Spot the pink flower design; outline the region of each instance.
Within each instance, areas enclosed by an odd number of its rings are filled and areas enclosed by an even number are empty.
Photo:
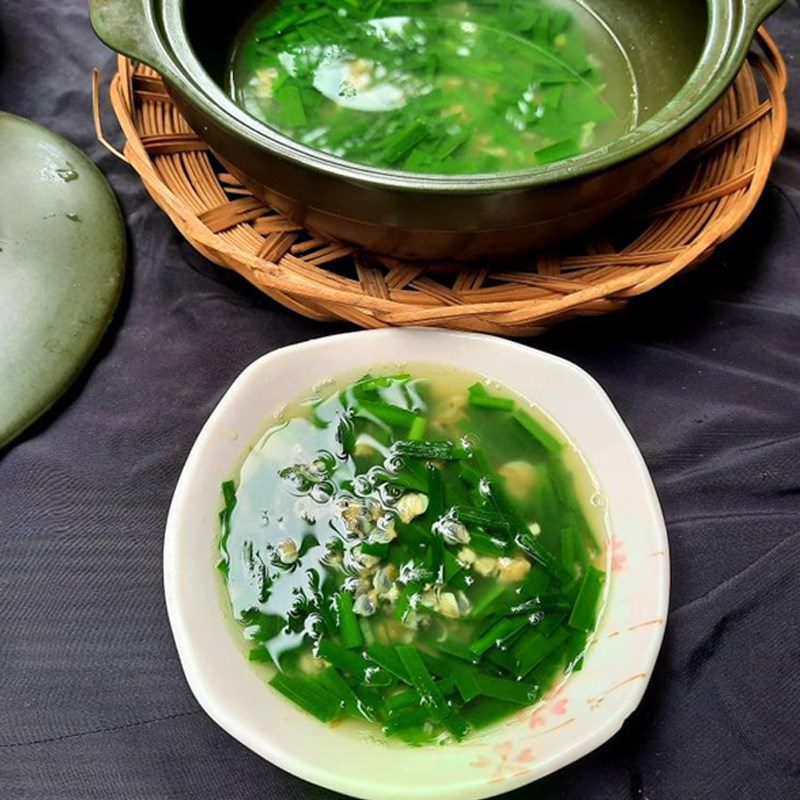
[[[567,697],[561,696],[565,687],[562,686],[541,706],[534,711],[528,718],[528,726],[532,729],[546,725],[546,719],[549,713],[556,716],[564,716],[568,710],[569,701]]]
[[[626,568],[627,562],[627,555],[623,552],[625,547],[625,542],[617,537],[613,537],[612,542],[612,555],[611,568],[612,572],[622,572]]]
[[[515,752],[515,741],[509,740],[491,748],[493,755],[482,756],[471,762],[471,766],[481,769],[491,769],[490,782],[497,782],[509,777],[527,772],[529,768],[525,766],[535,760],[535,754],[529,747],[525,747]]]
[[[532,729],[542,726],[546,725],[545,715],[543,711],[538,711],[531,716],[528,723],[529,727]]]
[[[565,697],[558,700],[550,707],[550,711],[555,715],[562,716],[566,714],[568,705],[568,699]]]

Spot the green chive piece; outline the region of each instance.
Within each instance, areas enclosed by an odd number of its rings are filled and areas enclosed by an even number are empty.
[[[596,610],[605,580],[605,573],[594,567],[590,567],[585,574],[568,623],[571,628],[589,633],[594,629],[596,618]]]
[[[568,640],[566,646],[567,659],[568,669],[579,672],[582,668],[589,635],[586,631],[573,631]]]
[[[471,646],[471,650],[475,655],[480,656],[492,647],[501,647],[510,638],[525,627],[530,624],[528,620],[524,615],[519,617],[506,617],[499,620],[485,633],[478,638]]]
[[[496,397],[489,394],[480,382],[469,387],[468,391],[469,397],[468,402],[470,406],[503,411],[513,411],[515,405],[512,399]]]
[[[469,615],[471,619],[476,620],[484,618],[494,606],[503,596],[507,594],[507,587],[499,583],[496,583],[489,586],[475,601]]]
[[[416,416],[409,429],[408,434],[408,439],[416,441],[421,440],[425,431],[427,422],[424,416]]]
[[[306,113],[300,89],[295,83],[286,82],[275,91],[275,99],[280,105],[283,111],[285,121],[288,126],[295,127],[305,126],[307,122]]]
[[[516,542],[521,549],[532,559],[537,562],[554,577],[562,583],[569,581],[571,575],[561,565],[558,559],[534,537],[531,533],[526,531],[518,534],[516,538]]]
[[[395,649],[414,686],[420,694],[424,705],[429,711],[433,719],[437,722],[442,723],[450,713],[451,710],[443,694],[436,684],[421,657],[419,652],[415,647],[408,645],[399,645]]]
[[[488,531],[496,531],[507,535],[511,529],[509,521],[505,519],[495,512],[490,510],[458,506],[457,513],[459,520],[468,526],[472,525],[483,528]]]
[[[377,664],[386,671],[407,684],[411,683],[408,673],[394,649],[388,645],[378,641],[373,641],[367,648],[367,655]]]
[[[327,638],[322,638],[318,645],[317,652],[319,656],[333,665],[362,682],[374,686],[385,686],[392,684],[392,677],[384,670],[376,667],[374,663],[367,659],[362,654],[344,648]]]
[[[518,409],[512,414],[512,418],[520,424],[548,453],[557,453],[561,451],[562,447],[562,443],[545,429],[537,420],[527,412],[522,409]]]
[[[562,160],[580,154],[581,150],[580,144],[574,139],[569,138],[535,151],[535,156],[538,163],[543,164]]]
[[[360,546],[362,554],[364,554],[376,556],[382,560],[387,558],[389,553],[389,544],[387,543],[363,542]]]
[[[363,646],[364,640],[359,623],[358,619],[353,610],[353,599],[351,594],[346,591],[341,591],[336,594],[335,599],[337,609],[339,617],[339,626],[340,632],[344,646],[349,649],[356,648]]]
[[[341,709],[339,701],[320,684],[307,676],[299,675],[291,675],[284,672],[278,672],[270,681],[270,685],[294,703],[315,717],[324,722],[329,722],[340,715]]]
[[[546,657],[560,648],[569,636],[569,632],[565,628],[560,628],[550,637],[545,636],[534,628],[533,630],[523,636],[521,640],[514,645],[512,652],[515,659],[515,674],[518,679],[522,679]]]
[[[357,412],[358,416],[362,416],[367,415],[375,418],[391,426],[409,429],[414,422],[417,416],[414,412],[391,404],[375,401],[369,401],[365,400],[361,402]]]
[[[483,729],[508,716],[519,711],[519,705],[490,698],[480,697],[464,707],[461,712],[462,716],[474,730]]]
[[[335,668],[331,666],[324,669],[320,674],[318,678],[319,683],[326,689],[339,701],[340,707],[353,716],[357,716],[362,715],[360,700],[354,691]]]
[[[381,160],[389,165],[395,164],[412,148],[428,136],[430,131],[427,125],[423,122],[418,120],[406,129],[400,132],[393,137],[386,148],[382,153]]]
[[[453,670],[452,675],[452,679],[458,691],[462,698],[463,702],[468,703],[481,695],[481,687],[475,670],[465,665],[457,665]]]
[[[534,684],[528,684],[513,680],[501,678],[483,674],[478,674],[477,679],[481,695],[523,706],[531,705],[539,699],[539,687]]]
[[[398,455],[413,458],[440,461],[448,461],[465,459],[469,453],[462,447],[449,440],[427,440],[421,441],[401,440],[396,442],[393,449]]]
[[[221,487],[226,511],[230,512],[236,504],[236,496],[235,485],[233,481],[227,480],[222,483]]]
[[[390,713],[383,727],[383,731],[385,735],[389,736],[415,726],[421,725],[427,721],[429,717],[429,713],[428,709],[418,706],[413,706],[399,709]]]
[[[473,550],[477,554],[495,557],[499,557],[508,555],[508,547],[506,543],[492,537],[473,531],[470,536],[469,548]]]
[[[427,466],[428,483],[427,487],[428,505],[427,514],[429,518],[434,520],[439,518],[444,513],[444,488],[441,470],[430,462]]]
[[[477,663],[478,658],[468,645],[448,637],[440,639],[426,638],[424,643],[446,656],[451,656],[456,659],[472,664]]]

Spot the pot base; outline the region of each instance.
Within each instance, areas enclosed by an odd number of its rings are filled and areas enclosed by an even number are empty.
[[[192,134],[154,71],[123,58],[111,88],[112,105],[129,139],[125,155],[144,180],[147,190],[198,250],[217,263],[233,269],[277,301],[302,314],[320,320],[346,320],[366,328],[394,325],[434,325],[520,336],[531,335],[560,320],[619,309],[624,299],[650,290],[702,260],[743,224],[761,193],[786,131],[785,65],[770,38],[762,31],[759,39],[767,57],[746,64],[703,133],[710,137],[679,165],[670,170],[636,203],[582,240],[573,240],[557,248],[523,254],[510,264],[501,245],[510,233],[477,247],[462,231],[459,246],[451,249],[452,240],[438,242],[425,261],[407,261],[394,256],[355,253],[350,246],[323,240],[305,231],[299,219],[327,235],[338,222],[287,206],[295,221],[264,205],[218,164],[202,141]],[[441,261],[446,248],[463,256],[490,253],[484,260],[467,264]],[[418,232],[421,245],[405,246],[406,259],[431,246],[430,234]],[[759,75],[767,91],[759,89]]]

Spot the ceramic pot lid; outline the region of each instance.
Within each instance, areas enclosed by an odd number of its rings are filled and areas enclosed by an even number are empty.
[[[0,447],[8,442],[42,414],[75,379],[100,342],[118,302],[124,274],[126,254],[125,229],[119,206],[109,185],[95,165],[71,143],[30,121],[0,112],[0,316]]]

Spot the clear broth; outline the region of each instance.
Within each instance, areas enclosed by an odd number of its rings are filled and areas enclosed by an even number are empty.
[[[232,97],[249,113],[301,143],[352,161],[420,173],[451,174],[489,173],[524,169],[566,158],[608,145],[637,124],[636,80],[628,58],[606,24],[578,0],[508,0],[496,3],[419,1],[411,2],[340,0],[339,4],[314,0],[285,0],[260,7],[238,37],[230,57],[229,84]]]

